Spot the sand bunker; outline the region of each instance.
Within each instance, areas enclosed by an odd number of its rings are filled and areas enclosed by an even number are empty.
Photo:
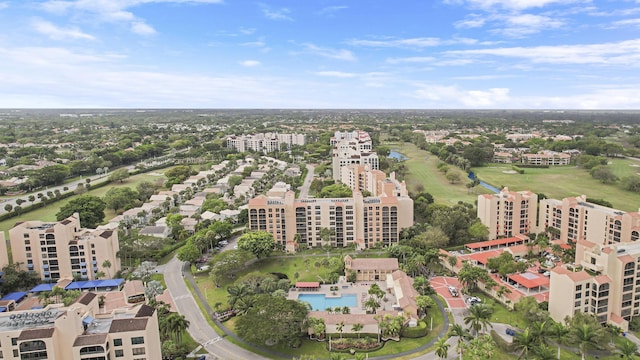
[[[515,174],[518,172],[514,170],[504,170],[506,171],[502,171],[502,173],[509,174]]]

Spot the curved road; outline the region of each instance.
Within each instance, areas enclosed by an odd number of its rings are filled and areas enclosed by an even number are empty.
[[[305,179],[301,188],[299,198],[307,198],[309,193],[310,186],[313,180],[314,176],[315,165],[308,164],[306,165],[307,173]]]
[[[179,313],[183,315],[190,323],[188,330],[189,333],[195,341],[203,345],[206,350],[217,359],[242,360],[267,359],[259,355],[244,349],[234,344],[219,336],[209,324],[197,304],[191,293],[185,284],[182,272],[184,263],[180,261],[174,256],[167,264],[162,267],[162,271],[164,275],[165,282],[172,295],[173,300]]]

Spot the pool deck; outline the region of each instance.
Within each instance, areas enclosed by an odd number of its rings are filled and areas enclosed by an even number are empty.
[[[358,306],[349,308],[352,314],[365,314],[366,310],[363,303],[371,296],[368,293],[370,286],[375,282],[364,282],[348,283],[341,279],[337,284],[325,285],[321,285],[319,289],[315,290],[307,290],[293,289],[288,294],[287,298],[293,300],[297,300],[299,294],[323,294],[328,298],[342,297],[342,295],[355,294],[358,300]],[[377,281],[378,286],[385,292],[385,297],[387,301],[382,300],[380,303],[381,307],[378,310],[392,310],[397,301],[394,292],[387,289],[387,285],[385,281]],[[338,291],[333,291],[329,290],[333,286],[338,286]]]

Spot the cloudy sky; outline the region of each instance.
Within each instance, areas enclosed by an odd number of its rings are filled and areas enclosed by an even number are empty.
[[[0,0],[0,107],[56,108],[77,107],[147,108],[515,108],[640,109],[640,0],[300,0],[278,1],[219,0]]]

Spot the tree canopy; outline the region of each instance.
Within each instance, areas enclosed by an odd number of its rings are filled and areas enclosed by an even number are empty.
[[[249,309],[246,313],[247,314],[237,318],[235,325],[236,330],[239,335],[246,340],[255,344],[272,346],[281,343],[290,346],[295,346],[299,345],[301,336],[305,330],[305,322],[308,312],[307,306],[297,301],[291,300],[281,297],[262,294],[254,295],[254,306]]]
[[[245,234],[239,238],[238,243],[238,248],[244,250],[249,251],[259,258],[269,256],[273,252],[274,248],[274,239],[272,234],[265,231],[255,231]]]
[[[60,210],[56,215],[56,220],[60,221],[65,219],[77,212],[79,214],[81,226],[85,228],[94,228],[98,225],[103,222],[105,216],[104,211],[106,207],[106,203],[99,197],[91,195],[84,195],[72,200],[60,209]]]

